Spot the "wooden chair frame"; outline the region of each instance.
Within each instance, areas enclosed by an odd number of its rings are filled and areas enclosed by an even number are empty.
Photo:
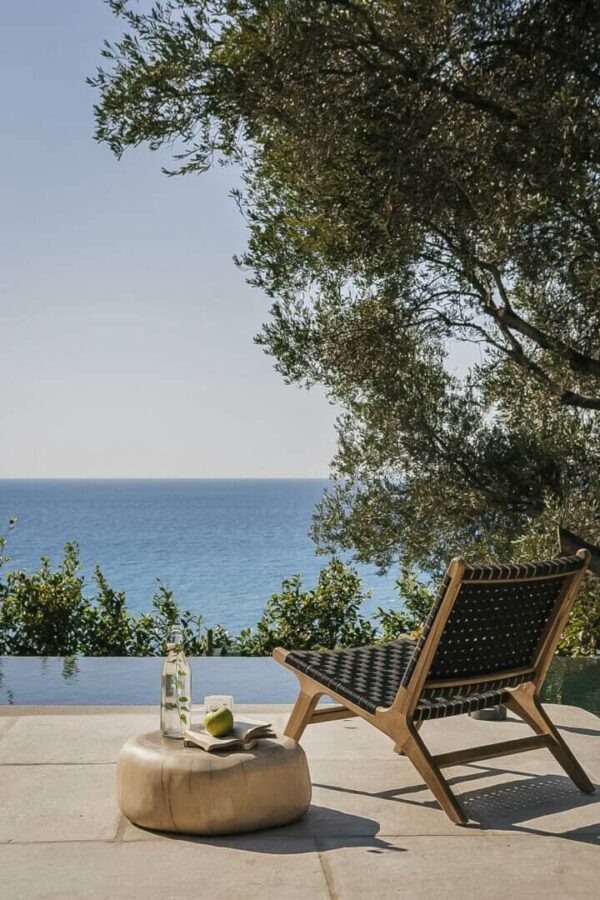
[[[596,789],[540,704],[539,693],[556,648],[589,563],[590,553],[584,549],[576,553],[585,564],[571,576],[548,575],[533,577],[529,580],[564,577],[564,586],[536,649],[532,667],[440,681],[427,679],[443,631],[461,587],[466,564],[462,558],[453,558],[448,571],[450,581],[439,609],[424,643],[408,684],[399,688],[391,707],[379,707],[371,713],[286,662],[290,650],[275,648],[273,658],[294,673],[300,682],[300,691],[286,726],[284,734],[299,741],[307,725],[359,716],[390,737],[394,743],[394,750],[408,757],[442,808],[454,823],[465,825],[469,819],[440,770],[481,760],[547,747],[580,791],[591,793]],[[415,720],[414,715],[422,690],[430,688],[457,687],[509,677],[527,675],[528,679],[514,688],[502,688],[509,696],[504,705],[514,712],[532,728],[536,736],[505,741],[432,756],[418,733],[422,720]],[[338,701],[339,705],[317,708],[318,701],[324,694]]]

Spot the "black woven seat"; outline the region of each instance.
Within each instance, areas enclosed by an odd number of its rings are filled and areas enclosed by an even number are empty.
[[[369,712],[374,713],[378,707],[388,707],[392,705],[418,643],[405,637],[392,642],[348,650],[320,652],[304,651],[292,651],[286,659],[289,664]],[[469,690],[464,688],[459,692],[440,689],[424,692],[415,710],[414,720],[422,720],[460,714],[495,706],[504,701],[505,691],[501,689],[494,689],[486,682]]]
[[[416,641],[406,638],[387,643],[348,650],[323,652],[301,651],[292,651],[286,659],[290,664],[370,712],[374,712],[378,706],[389,707],[393,701],[415,649]]]
[[[452,821],[463,825],[469,818],[441,773],[442,768],[546,747],[583,792],[591,793],[594,787],[540,704],[539,691],[591,558],[588,548],[582,548],[575,556],[519,565],[472,566],[459,558],[453,560],[418,641],[402,636],[387,643],[351,649],[319,652],[276,648],[273,655],[276,660],[295,673],[301,687],[284,734],[298,741],[307,725],[358,716],[391,737],[396,750],[410,759]],[[517,714],[536,732],[534,737],[518,738],[432,756],[418,733],[423,721],[468,713],[502,704]],[[317,706],[322,695],[330,695],[340,704]]]

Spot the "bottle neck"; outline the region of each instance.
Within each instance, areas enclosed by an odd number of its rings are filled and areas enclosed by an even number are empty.
[[[181,627],[177,626],[170,629],[167,638],[167,649],[169,653],[183,652],[183,631]]]

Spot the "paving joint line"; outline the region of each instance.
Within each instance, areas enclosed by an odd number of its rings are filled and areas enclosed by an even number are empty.
[[[114,842],[119,843],[123,843],[123,839],[125,830],[127,826],[128,821],[124,815],[120,814],[119,819],[113,840]]]
[[[341,900],[341,895],[336,889],[332,870],[321,843],[318,837],[315,837],[314,840],[317,852],[319,862],[324,879],[328,895],[330,900]]]
[[[79,766],[115,766],[117,762],[71,762],[67,761],[63,762],[12,762],[0,761],[0,767],[30,767]]]
[[[114,837],[110,838],[59,838],[54,840],[49,839],[33,841],[19,840],[8,840],[0,841],[0,850],[2,847],[23,846],[27,847],[32,846],[48,845],[65,844],[94,844],[111,845],[115,843]]]

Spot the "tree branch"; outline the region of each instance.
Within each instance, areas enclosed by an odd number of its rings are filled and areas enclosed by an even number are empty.
[[[531,340],[543,349],[547,350],[567,361],[571,370],[579,374],[600,377],[600,360],[594,358],[581,353],[568,345],[558,338],[550,336],[522,318],[510,307],[504,306],[497,310],[497,316],[508,328],[518,332]]]
[[[531,359],[513,333],[516,332],[526,337],[538,346],[566,361],[573,372],[589,376],[600,377],[600,360],[581,353],[558,338],[548,334],[527,321],[514,311],[499,269],[495,264],[474,258],[471,262],[464,260],[461,250],[445,230],[430,222],[426,223],[444,242],[452,254],[460,261],[463,275],[475,289],[481,300],[484,313],[494,319],[511,346],[503,349],[513,360],[529,371],[559,398],[564,405],[577,406],[588,409],[600,409],[600,398],[586,395],[570,390],[564,391],[537,362]],[[491,291],[475,273],[472,262],[491,274],[503,306],[497,306],[494,302]]]

